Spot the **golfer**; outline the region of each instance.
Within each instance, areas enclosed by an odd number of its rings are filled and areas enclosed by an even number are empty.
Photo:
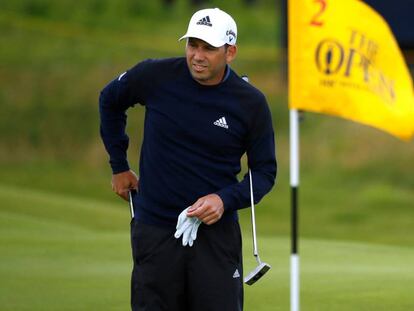
[[[232,17],[220,9],[202,9],[193,15],[189,23],[187,32],[180,40],[186,40],[185,57],[145,60],[118,76],[102,90],[99,101],[102,138],[110,159],[113,191],[126,200],[131,196],[135,215],[131,223],[131,239],[133,262],[131,286],[131,310],[200,311],[234,311],[243,309],[243,288],[242,243],[237,211],[250,205],[249,178],[247,173],[240,182],[236,176],[241,170],[241,157],[246,153],[253,178],[254,196],[256,203],[272,188],[276,175],[276,157],[271,115],[264,95],[237,75],[229,66],[237,54],[237,27]],[[128,137],[125,131],[127,117],[126,110],[138,103],[145,107],[144,133],[139,162],[139,177],[131,170],[127,160]]]

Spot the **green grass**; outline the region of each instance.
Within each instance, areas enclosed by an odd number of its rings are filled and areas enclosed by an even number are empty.
[[[16,188],[0,185],[0,199],[2,206],[0,213],[0,280],[0,303],[2,311],[95,310],[127,310],[129,298],[129,281],[131,265],[128,228],[129,220],[128,206],[119,202],[112,205],[102,201],[27,189]],[[412,295],[414,288],[414,247],[400,247],[330,240],[302,239],[301,244],[301,302],[305,310],[362,310],[407,311],[414,307]],[[258,241],[261,258],[272,265],[272,270],[259,282],[251,287],[245,287],[246,310],[256,311],[289,310],[289,242],[286,236],[260,234]],[[251,251],[249,226],[243,224],[245,273],[256,267]]]
[[[414,288],[414,271],[412,264],[414,253],[413,248],[396,247],[359,243],[304,239],[301,244],[300,268],[301,272],[300,277],[301,288],[300,297],[302,309],[318,311],[327,310],[337,310],[342,311],[356,310],[360,311],[377,310],[386,311],[393,310],[411,310],[414,306],[411,294]],[[289,310],[289,270],[288,242],[286,238],[265,236],[258,239],[262,259],[272,265],[272,270],[258,283],[251,287],[246,287],[246,310]],[[249,256],[251,254],[245,254],[245,268],[248,272],[254,265]]]
[[[406,246],[414,246],[414,237],[411,219],[414,196],[409,182],[400,185],[393,183],[387,172],[383,177],[379,174],[362,178],[336,168],[335,174],[319,174],[307,171],[302,174],[302,183],[299,194],[300,216],[300,233],[302,237],[321,239],[340,240]],[[28,162],[24,164],[14,165],[0,165],[0,184],[21,191],[29,190],[35,193],[46,193],[52,196],[75,198],[81,200],[104,202],[108,205],[120,206],[119,198],[110,190],[110,171],[108,167],[102,168],[100,163],[95,166],[74,165],[70,163],[47,161]],[[290,235],[290,190],[287,171],[281,169],[275,188],[257,205],[257,215],[260,233],[268,235]],[[20,196],[18,191],[4,191],[4,202],[14,202]],[[78,219],[76,215],[68,215],[76,222],[95,225],[100,219]],[[242,225],[247,225],[249,221],[249,209],[240,211]],[[22,212],[29,212],[28,207],[22,206]],[[42,215],[49,217],[47,209]]]

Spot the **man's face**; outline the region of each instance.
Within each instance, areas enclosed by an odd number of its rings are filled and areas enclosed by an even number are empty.
[[[206,85],[214,85],[220,83],[223,78],[225,72],[226,64],[230,63],[235,58],[236,52],[236,46],[224,46],[217,48],[200,39],[192,38],[188,38],[186,49],[186,54],[187,64],[194,79],[201,84]]]

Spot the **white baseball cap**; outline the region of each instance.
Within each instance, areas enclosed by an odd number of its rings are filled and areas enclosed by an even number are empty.
[[[206,9],[200,10],[193,14],[188,26],[187,33],[178,40],[180,40],[191,37],[200,39],[215,47],[220,47],[226,44],[235,45],[237,40],[237,26],[233,18],[225,12],[217,8],[212,9]]]

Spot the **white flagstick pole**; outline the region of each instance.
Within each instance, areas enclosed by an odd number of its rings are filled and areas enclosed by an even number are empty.
[[[291,109],[290,112],[290,173],[291,195],[291,244],[292,242],[291,260],[291,311],[299,311],[299,294],[300,290],[299,277],[299,265],[298,242],[298,205],[297,207],[298,199],[299,177],[299,114],[297,109]]]

